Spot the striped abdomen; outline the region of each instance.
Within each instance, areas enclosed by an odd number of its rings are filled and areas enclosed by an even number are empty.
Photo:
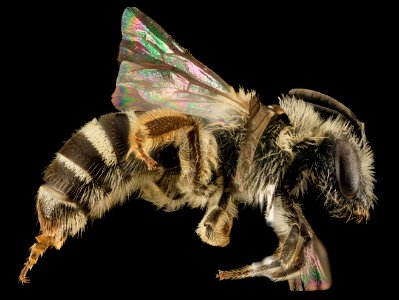
[[[134,113],[112,113],[93,120],[85,125],[68,140],[57,154],[55,158],[45,171],[44,179],[45,183],[39,189],[37,199],[37,209],[42,232],[52,237],[61,244],[69,235],[73,235],[83,229],[88,218],[98,218],[115,204],[124,200],[135,188],[132,184],[132,176],[135,165],[124,158],[129,148],[128,141],[130,122],[134,122],[135,118]]]

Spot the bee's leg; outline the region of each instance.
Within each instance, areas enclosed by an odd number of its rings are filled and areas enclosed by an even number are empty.
[[[136,155],[137,157],[145,162],[148,168],[148,170],[153,170],[158,163],[152,158],[150,156],[146,150],[144,149],[143,144],[145,141],[146,137],[144,133],[139,131],[134,135],[135,149],[136,147],[138,152]],[[131,147],[128,153],[127,154],[127,158],[132,153],[132,149]]]
[[[43,184],[38,191],[36,208],[40,225],[40,230],[41,234],[36,237],[36,242],[30,247],[30,254],[21,271],[19,277],[19,281],[23,284],[30,283],[27,274],[37,262],[40,256],[44,254],[46,250],[53,247],[59,250],[69,236],[74,236],[77,232],[82,231],[86,224],[87,218],[83,210],[75,203],[70,201],[66,195],[58,191],[48,184]]]
[[[132,131],[129,138],[130,146],[127,156],[128,158],[133,152],[137,158],[143,160],[146,164],[149,170],[153,170],[158,163],[150,156],[149,152],[161,146],[173,143],[179,144],[183,138],[187,139],[190,146],[190,158],[192,166],[195,171],[194,182],[198,179],[199,161],[198,157],[199,153],[199,125],[197,121],[191,117],[178,112],[164,109],[159,110],[151,111],[142,115],[138,119],[137,126]]]
[[[303,250],[303,240],[299,238],[299,229],[297,225],[293,225],[289,234],[285,240],[281,241],[277,249],[273,255],[267,257],[260,262],[253,263],[243,267],[228,271],[220,271],[217,276],[220,280],[231,279],[241,279],[249,277],[265,276],[273,280],[278,280],[277,278],[291,273],[295,273],[300,267],[301,258],[293,255],[298,254]]]
[[[229,279],[240,279],[248,277],[264,276],[269,278],[274,281],[288,280],[290,285],[291,290],[313,290],[328,289],[331,284],[331,279],[328,260],[325,250],[320,241],[318,240],[310,226],[304,217],[301,210],[297,205],[293,204],[290,208],[286,209],[281,205],[281,199],[277,198],[270,213],[266,214],[269,218],[268,222],[272,225],[279,238],[280,242],[274,254],[261,261],[230,271],[220,271],[217,276],[220,280]]]
[[[225,189],[219,200],[217,204],[209,207],[205,215],[199,225],[196,231],[200,237],[202,241],[213,246],[223,247],[228,245],[230,241],[230,233],[233,225],[233,221],[237,214],[237,207],[232,197],[232,193],[229,189]]]
[[[36,236],[36,243],[33,244],[30,249],[30,253],[29,257],[25,263],[23,268],[20,273],[19,278],[19,280],[22,284],[26,284],[30,282],[29,278],[27,276],[28,271],[36,264],[38,260],[44,253],[48,248],[55,246],[55,242],[53,238],[53,237],[43,234],[39,234],[41,235]],[[62,241],[61,244],[63,243]]]

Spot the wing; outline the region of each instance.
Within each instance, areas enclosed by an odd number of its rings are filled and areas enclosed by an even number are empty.
[[[249,115],[249,100],[239,96],[234,89],[212,71],[192,56],[188,51],[181,47],[154,21],[136,8],[128,8],[123,12],[122,23],[122,39],[119,52],[120,67],[115,90],[112,96],[112,102],[118,110],[146,111],[161,107],[167,107],[191,115],[202,117],[212,122],[226,124],[230,124]]]

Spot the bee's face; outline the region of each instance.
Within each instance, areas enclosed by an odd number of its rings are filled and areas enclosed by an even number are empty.
[[[292,124],[292,138],[294,158],[292,163],[288,170],[288,177],[295,182],[290,184],[289,191],[294,197],[305,194],[309,184],[313,184],[324,197],[324,205],[334,217],[361,220],[368,219],[370,210],[373,206],[375,199],[373,192],[374,185],[373,156],[367,141],[361,137],[358,137],[354,127],[348,122],[340,117],[332,117],[323,119],[313,110],[312,106],[299,101],[283,102],[282,105],[287,112]]]
[[[370,169],[372,157],[368,149],[359,143],[354,143],[356,140],[352,136],[348,137],[331,138],[323,141],[321,148],[327,147],[325,161],[324,169],[315,170],[316,176],[315,176],[317,184],[325,194],[326,201],[325,203],[332,216],[350,219],[354,219],[359,222],[369,218],[369,212],[372,207],[375,200],[373,195],[372,190],[374,184],[371,176],[369,175],[372,170]]]

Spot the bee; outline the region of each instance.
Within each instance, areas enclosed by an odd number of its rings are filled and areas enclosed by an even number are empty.
[[[216,276],[220,280],[264,276],[273,281],[288,281],[290,290],[329,290],[332,281],[327,251],[300,209],[310,188],[318,190],[318,199],[331,216],[358,221],[367,220],[377,199],[373,192],[375,183],[373,153],[366,138],[364,125],[348,107],[328,95],[308,89],[292,89],[278,98],[278,104],[263,105],[255,91],[236,90],[182,47],[152,19],[136,8],[125,8],[122,18],[122,37],[118,58],[120,65],[112,102],[117,111],[95,118],[83,126],[66,141],[44,172],[44,182],[38,189],[36,203],[40,231],[20,274],[19,281],[24,284],[29,283],[28,272],[48,248],[61,249],[68,238],[82,232],[88,222],[102,217],[106,212],[135,194],[168,212],[187,207],[206,210],[195,232],[203,242],[213,246],[224,247],[230,243],[230,234],[241,204],[260,208],[267,225],[272,227],[280,243],[274,253],[260,261],[232,270],[220,270]]]

